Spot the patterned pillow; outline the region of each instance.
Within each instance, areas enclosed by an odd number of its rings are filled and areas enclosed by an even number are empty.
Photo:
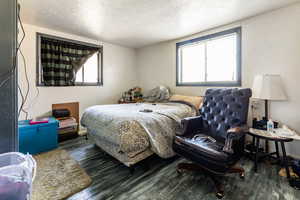
[[[205,97],[197,96],[189,96],[174,94],[174,96],[173,94],[169,100],[172,101],[185,101],[192,104],[198,109],[200,109],[202,105],[204,98]]]

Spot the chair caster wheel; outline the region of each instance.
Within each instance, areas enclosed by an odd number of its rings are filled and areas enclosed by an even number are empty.
[[[218,199],[222,199],[224,196],[224,192],[220,191],[222,192],[218,192],[217,191],[216,196]]]
[[[240,173],[240,177],[241,179],[245,179],[245,173],[243,172],[244,173]]]

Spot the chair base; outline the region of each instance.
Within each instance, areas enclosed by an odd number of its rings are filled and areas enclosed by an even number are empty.
[[[216,197],[220,199],[224,197],[225,193],[224,192],[224,186],[221,181],[220,177],[221,175],[211,171],[210,170],[205,168],[198,164],[194,163],[181,163],[177,165],[177,169],[176,170],[178,174],[182,174],[185,171],[198,171],[203,172],[211,178],[213,182],[216,189]],[[245,177],[245,171],[243,168],[239,167],[232,167],[225,173],[239,173],[240,177],[240,178],[244,179]]]

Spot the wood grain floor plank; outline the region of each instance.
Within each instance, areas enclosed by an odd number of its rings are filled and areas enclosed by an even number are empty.
[[[214,188],[211,180],[203,174],[190,172],[180,175],[176,173],[176,165],[184,160],[182,158],[162,159],[157,156],[152,156],[137,165],[134,174],[130,174],[129,169],[118,161],[104,152],[90,141],[83,138],[78,138],[61,143],[60,148],[66,149],[75,160],[83,167],[93,180],[91,186],[67,199],[70,200],[151,200],[210,200],[215,200]],[[253,163],[246,159],[239,163],[245,168],[246,174],[246,179],[242,180],[236,175],[225,176],[224,181],[226,193],[225,200],[300,200],[300,191],[294,189],[289,186],[286,180],[278,175],[279,168],[273,165],[261,164],[258,173],[254,173],[253,168]],[[149,169],[145,166],[149,164]]]

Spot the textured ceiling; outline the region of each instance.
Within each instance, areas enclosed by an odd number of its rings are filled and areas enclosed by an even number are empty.
[[[291,4],[300,0],[19,0],[22,8],[22,17],[24,22],[47,28],[100,40],[137,48],[159,42],[177,38],[203,31],[204,30],[232,22]]]

